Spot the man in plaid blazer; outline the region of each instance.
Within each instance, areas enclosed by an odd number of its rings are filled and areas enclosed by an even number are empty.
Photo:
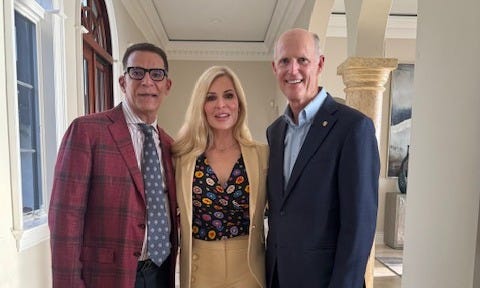
[[[170,149],[172,140],[157,124],[157,113],[163,99],[167,96],[171,86],[171,80],[167,77],[168,67],[167,58],[163,50],[151,44],[142,43],[133,45],[126,50],[123,60],[125,72],[118,80],[126,99],[118,106],[108,111],[81,117],[74,120],[65,134],[59,151],[55,171],[54,182],[49,211],[49,225],[51,232],[53,287],[103,287],[157,287],[174,288],[176,254],[178,245],[175,185]],[[146,216],[147,211],[144,186],[140,165],[144,137],[137,123],[149,124],[155,128],[154,138],[163,168],[164,190],[168,196],[171,253],[169,257],[159,266],[155,264],[148,258]]]

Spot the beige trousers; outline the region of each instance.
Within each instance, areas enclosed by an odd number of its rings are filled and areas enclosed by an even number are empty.
[[[226,240],[208,241],[192,239],[192,267],[191,288],[255,288],[260,287],[250,270],[248,266],[248,235],[231,238]]]

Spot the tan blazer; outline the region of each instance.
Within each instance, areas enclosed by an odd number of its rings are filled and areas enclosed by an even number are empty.
[[[266,287],[265,280],[265,245],[264,222],[264,216],[266,201],[266,175],[268,168],[268,145],[256,143],[253,145],[241,145],[241,150],[246,169],[250,187],[250,220],[248,254],[248,265],[253,275],[261,287]],[[192,182],[196,160],[195,156],[187,154],[179,158],[175,159],[176,173],[177,200],[180,211],[181,240],[180,257],[180,282],[182,288],[190,288],[192,247]]]

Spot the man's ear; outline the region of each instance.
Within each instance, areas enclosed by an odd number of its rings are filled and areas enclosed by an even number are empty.
[[[126,79],[125,81],[125,76],[123,75],[119,77],[119,82],[121,89],[123,93],[126,93],[126,87],[125,89],[126,82],[125,84]]]
[[[275,62],[274,61],[270,62],[272,63],[272,69],[274,74],[276,74],[276,69]]]
[[[320,55],[319,58],[318,64],[318,68],[317,75],[318,75],[323,71],[325,58],[324,55]]]
[[[165,79],[167,80],[166,85],[167,91],[170,91],[172,84],[172,82],[170,78]]]

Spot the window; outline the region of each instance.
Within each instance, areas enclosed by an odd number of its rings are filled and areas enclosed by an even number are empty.
[[[22,210],[25,219],[44,213],[45,208],[42,187],[42,170],[41,165],[42,161],[41,154],[39,110],[39,96],[37,67],[36,27],[34,23],[19,13],[15,11],[16,50],[17,60],[16,58],[17,77],[18,115],[20,147],[21,169]],[[35,225],[30,220],[28,226]]]
[[[55,13],[55,8],[45,12],[44,7],[50,9],[52,1],[15,0],[13,13],[6,16],[7,27],[12,27],[13,35],[9,34],[5,38],[5,54],[6,64],[5,71],[13,71],[6,74],[7,86],[7,103],[10,151],[10,159],[13,215],[13,227],[12,232],[17,242],[18,251],[24,250],[48,239],[47,212],[51,187],[51,182],[56,155],[58,136],[57,130],[62,131],[63,126],[58,123],[63,117],[59,111],[65,111],[64,102],[55,95],[63,96],[62,89],[64,82],[62,50],[63,36],[55,35],[55,31],[61,30],[63,26],[63,16]]]
[[[113,107],[113,94],[112,65],[113,61],[111,49],[110,32],[108,17],[104,1],[98,0],[82,0],[82,7],[81,22],[88,32],[83,37],[83,50],[84,100],[85,114],[100,112]]]

